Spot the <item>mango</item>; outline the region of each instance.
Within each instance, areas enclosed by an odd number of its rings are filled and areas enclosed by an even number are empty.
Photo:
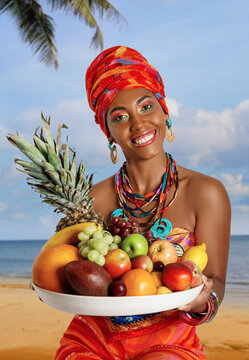
[[[108,296],[108,288],[112,281],[112,279],[108,272],[101,266],[88,260],[83,259],[70,262],[66,265],[64,269],[66,277],[73,290],[78,294],[82,295],[91,296]]]

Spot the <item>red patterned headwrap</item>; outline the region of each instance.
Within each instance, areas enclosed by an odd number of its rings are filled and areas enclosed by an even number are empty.
[[[140,53],[133,49],[123,46],[116,46],[105,50],[96,57],[87,70],[85,82],[86,82],[86,88],[89,105],[95,113],[95,120],[99,125],[107,137],[109,136],[106,121],[106,115],[110,104],[114,98],[121,90],[125,90],[144,87],[148,89],[153,93],[160,103],[165,112],[168,113],[168,109],[165,102],[164,84],[159,73]]]

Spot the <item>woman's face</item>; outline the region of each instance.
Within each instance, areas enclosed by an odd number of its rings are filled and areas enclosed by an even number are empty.
[[[168,117],[164,112],[160,104],[152,92],[144,88],[137,88],[133,89],[125,90],[118,93],[110,105],[107,114],[107,123],[109,131],[112,137],[122,149],[127,160],[131,157],[148,158],[155,156],[158,152],[163,151],[163,144],[166,133],[166,126],[165,122]]]

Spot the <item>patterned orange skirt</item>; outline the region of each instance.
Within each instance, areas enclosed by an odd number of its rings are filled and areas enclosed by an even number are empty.
[[[187,325],[180,320],[178,316],[178,312],[173,312],[161,313],[147,316],[138,321],[132,321],[125,324],[116,322],[114,318],[110,318],[78,315],[74,317],[66,332],[60,342],[60,346],[56,353],[55,360],[150,360],[158,360],[162,359],[175,360],[202,360],[206,359],[201,345],[197,336],[195,327]]]

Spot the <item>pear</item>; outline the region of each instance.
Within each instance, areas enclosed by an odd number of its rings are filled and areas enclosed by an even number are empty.
[[[190,247],[183,255],[181,259],[181,262],[190,261],[194,262],[201,270],[202,271],[203,271],[207,264],[208,260],[208,256],[206,252],[206,245],[207,244],[203,243],[202,244]]]

